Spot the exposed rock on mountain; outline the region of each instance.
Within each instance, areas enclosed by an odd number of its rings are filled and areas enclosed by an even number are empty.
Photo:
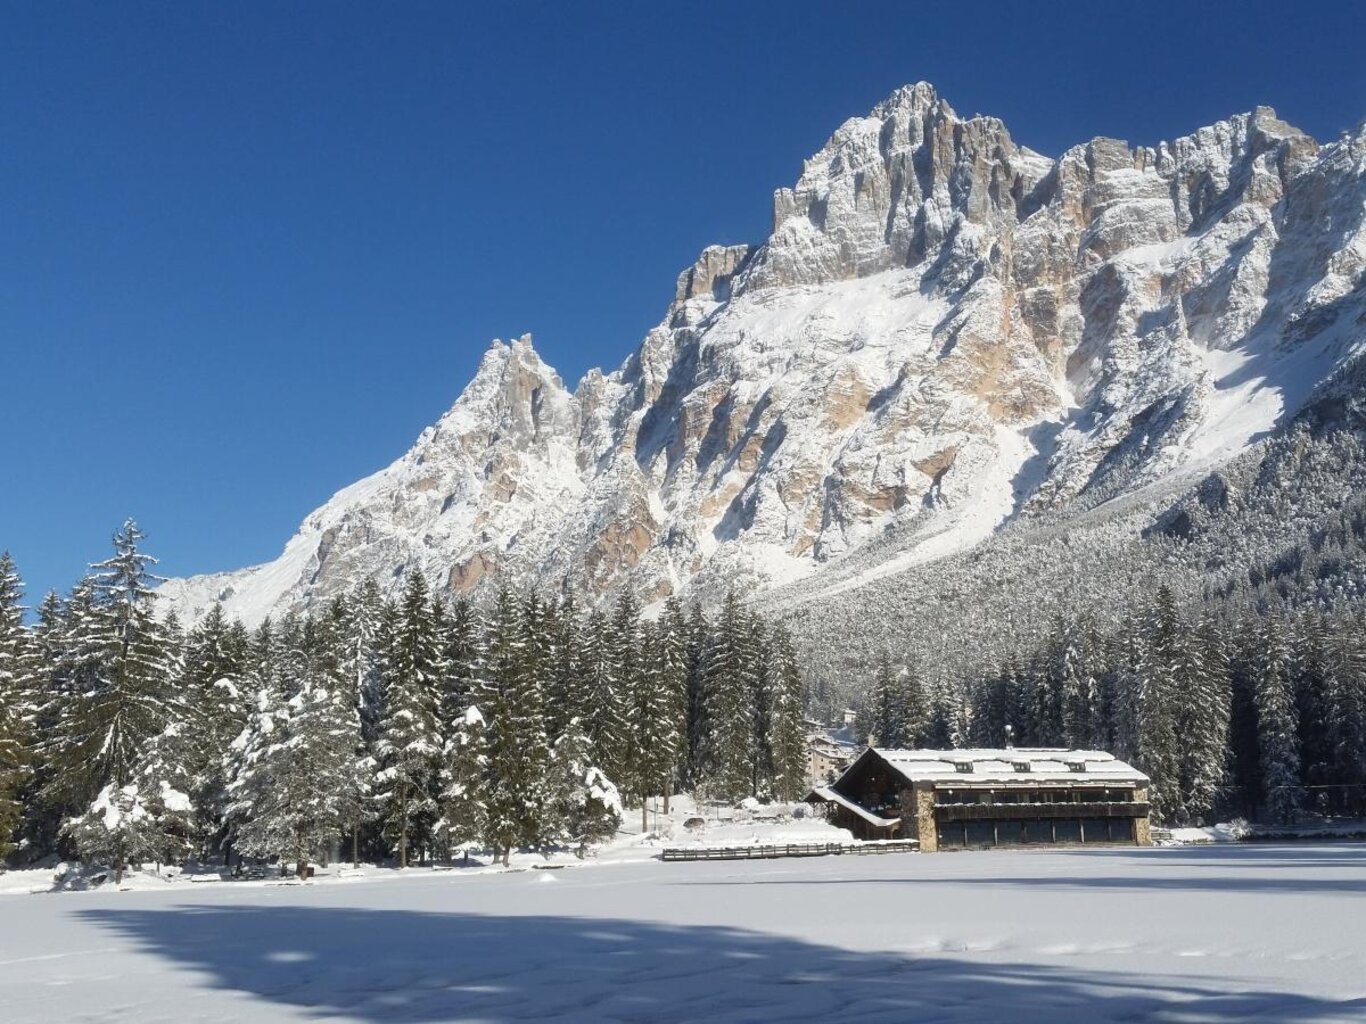
[[[589,373],[571,393],[525,339],[493,345],[454,407],[392,466],[340,492],[309,518],[273,564],[166,584],[165,593],[189,616],[217,600],[247,620],[325,599],[366,574],[390,582],[414,565],[456,592],[478,592],[501,581],[601,595],[629,585],[647,602],[694,586],[768,586],[820,573],[877,539],[884,573],[967,548],[1011,521],[1085,507],[1224,462],[1291,414],[1366,337],[1366,130],[1323,147],[1262,107],[1149,149],[1100,138],[1050,159],[1017,144],[997,118],[961,118],[925,83],[900,89],[866,116],[848,120],[806,164],[796,187],[775,193],[773,234],[760,246],[709,247],[680,277],[664,320],[617,371]]]

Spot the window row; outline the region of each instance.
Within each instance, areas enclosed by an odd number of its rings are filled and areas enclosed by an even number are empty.
[[[1014,789],[1004,790],[940,789],[935,792],[936,805],[943,806],[974,804],[1044,804],[1069,803],[1132,802],[1135,794],[1132,789],[1069,788],[1032,790]]]
[[[1077,819],[948,822],[940,824],[938,834],[939,848],[967,848],[1014,845],[1065,843],[1105,843],[1134,842],[1134,821],[1130,818],[1087,818]]]

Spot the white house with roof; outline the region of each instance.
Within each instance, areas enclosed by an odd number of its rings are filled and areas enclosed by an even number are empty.
[[[810,803],[826,805],[831,820],[864,839],[907,838],[919,840],[921,851],[1043,844],[1150,844],[1148,776],[1104,751],[1033,748],[938,750],[895,750],[869,747],[832,785],[815,787],[807,798]]]

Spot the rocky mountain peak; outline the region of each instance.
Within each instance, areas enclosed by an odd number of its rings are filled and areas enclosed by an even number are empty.
[[[761,245],[710,246],[678,277],[663,320],[615,372],[590,371],[571,394],[526,338],[493,344],[454,407],[395,464],[339,493],[308,519],[277,562],[263,568],[166,584],[166,595],[190,618],[218,597],[250,621],[278,608],[308,606],[368,575],[390,582],[415,565],[448,590],[479,594],[500,583],[574,588],[590,599],[629,587],[647,602],[678,592],[793,585],[832,592],[966,548],[1018,520],[1068,514],[1223,462],[1294,413],[1315,386],[1361,347],[1366,307],[1366,144],[1360,131],[1322,148],[1263,106],[1149,148],[1097,137],[1050,159],[1016,143],[998,118],[961,118],[927,83],[916,83],[840,126],[774,201],[774,231]]]

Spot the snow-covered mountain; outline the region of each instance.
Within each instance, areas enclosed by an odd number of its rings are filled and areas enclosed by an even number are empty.
[[[772,235],[760,246],[710,247],[679,278],[665,318],[615,372],[591,371],[571,392],[526,339],[494,343],[456,404],[394,464],[343,490],[307,518],[276,562],[235,572],[170,581],[162,590],[183,616],[194,617],[216,600],[250,624],[275,611],[306,607],[370,575],[391,586],[412,566],[455,592],[479,592],[503,581],[604,596],[629,585],[647,603],[692,587],[766,587],[819,573],[876,539],[890,572],[969,547],[1013,520],[1087,506],[1220,464],[1284,420],[1366,340],[1366,127],[1323,146],[1261,107],[1148,149],[1101,137],[1050,159],[1016,143],[995,117],[961,118],[924,82],[900,89],[866,116],[849,119],[805,165],[796,187],[775,193]]]

